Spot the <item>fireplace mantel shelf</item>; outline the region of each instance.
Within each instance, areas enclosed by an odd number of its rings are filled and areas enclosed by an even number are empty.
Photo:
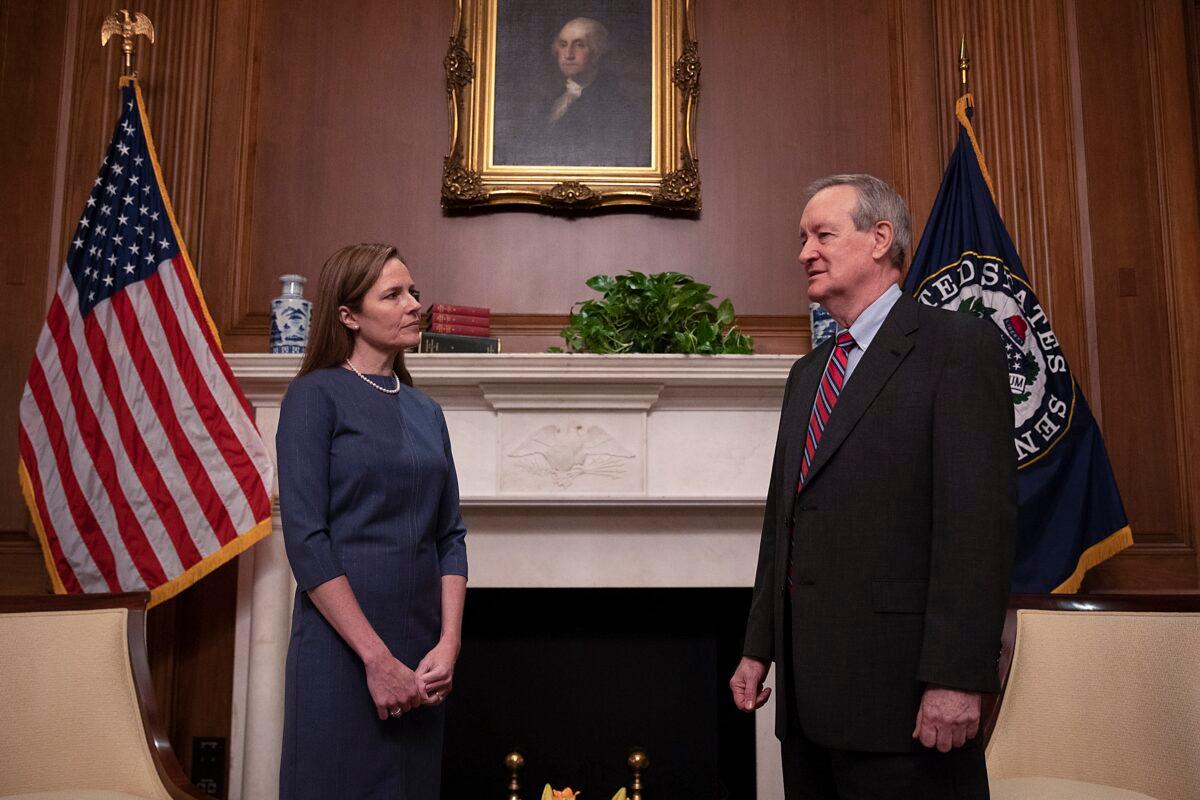
[[[741,387],[781,387],[797,357],[790,355],[729,355],[713,356],[662,354],[596,355],[588,354],[523,353],[519,354],[408,354],[405,363],[418,382],[449,386],[485,383],[602,384],[615,381],[676,386]],[[303,356],[256,353],[231,353],[226,356],[244,388],[251,391],[291,380],[299,368]]]
[[[762,509],[764,500],[763,496],[681,496],[597,495],[593,496],[564,496],[553,499],[555,505],[574,509],[631,508],[682,508],[697,507],[739,509]],[[547,497],[541,494],[511,495],[462,497],[460,505],[464,508],[532,508],[547,506]]]

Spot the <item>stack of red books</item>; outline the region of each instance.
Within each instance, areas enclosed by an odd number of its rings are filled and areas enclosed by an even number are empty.
[[[432,333],[485,337],[490,336],[490,309],[486,308],[438,304],[433,304],[427,314],[427,330]]]

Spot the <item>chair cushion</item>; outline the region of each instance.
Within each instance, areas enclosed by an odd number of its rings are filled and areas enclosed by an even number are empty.
[[[144,733],[128,648],[128,611],[122,607],[83,610],[0,613],[0,674],[3,678],[0,707],[0,797],[84,797],[74,787],[93,787],[106,793],[95,797],[170,799],[158,775]]]
[[[990,787],[992,800],[1157,800],[1148,795],[1125,789],[1115,787],[1056,778],[1028,777],[991,780]]]
[[[989,775],[996,779],[1051,777],[1103,786],[1118,786],[1162,800],[1196,800],[1200,795],[1200,670],[1196,670],[1196,654],[1200,652],[1200,612],[1164,612],[1043,611],[1022,609],[1017,612],[1017,628],[1011,673],[986,756]]]
[[[129,794],[122,792],[103,790],[72,789],[9,795],[0,795],[0,800],[152,800],[141,795]]]

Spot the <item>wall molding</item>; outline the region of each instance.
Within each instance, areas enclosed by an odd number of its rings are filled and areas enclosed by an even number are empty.
[[[25,530],[0,530],[0,594],[12,595],[21,594],[51,594],[52,589],[39,542]]]

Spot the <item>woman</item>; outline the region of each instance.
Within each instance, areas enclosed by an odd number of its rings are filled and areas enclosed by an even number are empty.
[[[282,403],[277,438],[281,512],[286,551],[298,584],[286,669],[285,718],[280,783],[281,798],[428,800],[439,797],[444,700],[452,688],[466,588],[466,555],[456,475],[441,407],[413,386],[403,363],[403,350],[418,343],[420,307],[410,273],[393,246],[366,244],[342,248],[327,260],[320,275],[307,354]]]

